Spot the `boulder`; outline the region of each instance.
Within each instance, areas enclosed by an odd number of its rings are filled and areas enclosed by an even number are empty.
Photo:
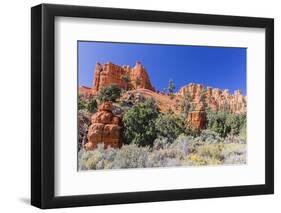
[[[97,147],[97,144],[102,143],[103,143],[106,149],[109,146],[113,148],[120,148],[122,145],[122,124],[120,117],[114,115],[112,112],[113,107],[112,102],[105,102],[99,106],[98,110],[91,118],[91,124],[88,129],[88,133],[87,135],[88,143],[83,147],[87,150],[91,150]]]

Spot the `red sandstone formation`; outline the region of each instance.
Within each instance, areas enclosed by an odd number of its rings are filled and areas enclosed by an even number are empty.
[[[124,66],[119,66],[110,62],[103,65],[99,63],[96,64],[94,77],[93,82],[92,92],[94,93],[98,92],[102,87],[110,86],[108,85],[114,84],[124,89],[136,89],[141,88],[148,89],[154,91],[154,89],[151,84],[149,77],[145,69],[141,63],[137,62],[135,66],[132,69],[131,67],[126,65]],[[126,76],[128,80],[124,80],[124,76]]]
[[[113,115],[112,110],[113,107],[112,102],[106,102],[101,105],[96,113],[92,115],[91,120],[91,124],[88,130],[88,136],[87,134],[88,142],[86,145],[85,143],[85,150],[90,150],[96,148],[98,143],[104,143],[105,148],[106,147],[110,146],[114,148],[120,148],[122,144],[122,134],[121,119],[118,117]]]
[[[191,98],[192,102],[197,103],[204,101],[208,107],[209,107],[214,111],[222,110],[226,110],[230,112],[231,113],[241,113],[246,112],[246,108],[247,106],[246,101],[246,97],[243,96],[239,90],[235,91],[234,94],[230,94],[227,89],[222,91],[222,90],[215,88],[207,87],[206,89],[203,85],[190,83],[189,85],[183,87],[179,90],[178,95],[184,97],[182,96],[187,95]]]
[[[222,90],[215,88],[207,87],[206,89],[203,85],[191,83],[186,86],[182,87],[177,94],[178,97],[182,97],[187,96],[189,97],[195,110],[191,112],[189,112],[187,120],[188,125],[192,128],[196,130],[204,129],[206,124],[206,113],[204,107],[204,103],[207,108],[208,107],[213,111],[223,110],[227,111],[231,113],[241,113],[246,112],[246,99],[239,90],[235,91],[234,94],[230,94],[227,90]]]
[[[206,117],[206,113],[204,107],[202,103],[197,103],[194,111],[188,113],[187,122],[190,128],[191,127],[193,129],[199,131],[197,130],[205,129],[207,119]]]
[[[92,92],[92,89],[88,87],[84,86],[80,86],[79,89],[79,94],[87,97],[90,96],[91,96]]]

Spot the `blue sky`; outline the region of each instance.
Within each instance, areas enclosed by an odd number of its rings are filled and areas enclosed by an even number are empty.
[[[177,90],[191,82],[222,89],[228,89],[232,94],[234,90],[240,89],[245,96],[246,94],[246,48],[240,48],[196,46],[151,44],[121,43],[99,42],[94,42],[78,41],[78,68],[79,86],[83,85],[91,87],[92,83],[95,64],[98,62],[102,63],[111,62],[118,65],[129,65],[133,67],[137,61],[140,61],[146,69],[150,77],[152,83],[155,88],[159,90],[166,88],[170,79],[174,81]]]

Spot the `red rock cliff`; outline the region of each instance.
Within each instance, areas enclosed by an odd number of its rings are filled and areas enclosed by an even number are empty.
[[[207,87],[206,89],[203,85],[191,83],[186,86],[182,87],[179,91],[177,95],[183,97],[183,96],[188,95],[190,98],[192,102],[197,103],[201,102],[205,102],[207,107],[209,107],[214,111],[222,110],[226,110],[230,112],[231,113],[241,113],[246,112],[247,105],[246,102],[246,97],[242,95],[240,91],[238,90],[233,93],[235,94],[231,94],[226,90],[222,90],[215,88]]]
[[[187,118],[187,122],[188,126],[192,128],[194,130],[198,130],[205,129],[207,120],[205,109],[202,103],[197,103],[195,109],[193,111],[189,112]]]
[[[123,66],[119,66],[110,62],[103,65],[99,63],[96,64],[93,82],[92,92],[94,93],[98,92],[102,87],[110,86],[108,85],[114,84],[124,89],[136,89],[140,88],[147,89],[154,91],[154,90],[153,86],[152,86],[148,75],[145,69],[141,63],[137,62],[135,66],[132,69],[131,67],[127,65]],[[124,80],[124,76],[126,76],[128,80]]]

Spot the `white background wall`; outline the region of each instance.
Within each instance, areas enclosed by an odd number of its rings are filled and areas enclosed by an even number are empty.
[[[35,0],[23,1],[10,0],[1,2],[0,59],[0,95],[1,99],[0,108],[0,140],[1,144],[0,161],[0,212],[38,212],[39,210],[29,205],[30,189],[30,7],[43,2]],[[281,124],[280,115],[281,103],[280,95],[281,87],[279,83],[281,79],[280,71],[281,66],[279,61],[281,50],[280,42],[281,32],[281,24],[280,1],[269,0],[259,1],[233,0],[229,1],[223,0],[198,0],[194,1],[182,0],[175,0],[171,1],[157,0],[152,1],[140,0],[135,1],[129,0],[118,1],[110,0],[105,1],[99,0],[82,0],[78,1],[72,0],[56,0],[51,1],[45,0],[44,3],[75,4],[94,6],[117,7],[156,10],[165,10],[187,12],[234,15],[268,17],[275,18],[275,133],[275,195],[195,200],[122,205],[116,205],[97,207],[91,207],[51,210],[53,212],[88,212],[92,211],[107,212],[146,212],[150,211],[161,212],[217,212],[252,212],[256,211],[265,212],[277,212],[281,207],[281,171],[280,164],[281,160],[280,131]]]

